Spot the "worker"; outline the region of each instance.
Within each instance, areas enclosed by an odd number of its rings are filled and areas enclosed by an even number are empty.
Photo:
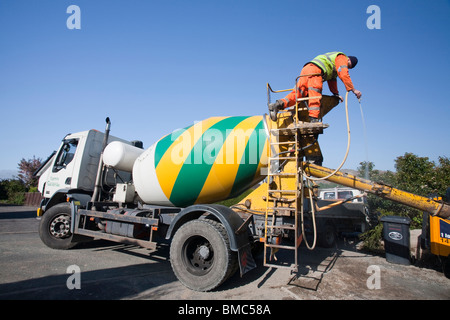
[[[305,97],[318,97],[318,99],[310,99],[308,107],[310,122],[319,122],[320,108],[320,97],[322,93],[323,82],[327,80],[330,91],[342,101],[344,100],[339,94],[337,86],[337,76],[343,81],[347,91],[352,91],[359,100],[361,97],[361,92],[355,89],[351,80],[348,70],[354,68],[359,60],[353,56],[348,56],[341,52],[330,52],[318,56],[304,65],[299,79],[297,84],[298,94],[298,98]],[[272,120],[277,121],[277,111],[296,105],[296,90],[294,89],[284,98],[276,101],[275,103],[269,104],[269,113]]]

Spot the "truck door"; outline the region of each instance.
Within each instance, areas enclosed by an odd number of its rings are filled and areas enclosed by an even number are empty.
[[[57,154],[52,168],[48,175],[44,191],[44,197],[48,198],[52,196],[57,190],[64,189],[68,189],[71,187],[72,177],[73,172],[75,163],[74,159],[76,158],[76,152],[79,140],[77,139],[67,139],[69,140],[64,140]]]

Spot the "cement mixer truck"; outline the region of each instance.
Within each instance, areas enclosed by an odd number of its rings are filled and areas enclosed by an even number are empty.
[[[195,290],[210,290],[218,286],[240,268],[242,275],[256,266],[251,251],[253,243],[260,237],[249,233],[242,217],[230,208],[213,203],[239,194],[267,177],[263,172],[267,155],[267,139],[263,116],[213,117],[167,134],[144,151],[141,141],[128,141],[109,135],[111,123],[108,118],[105,133],[92,130],[67,135],[62,141],[61,145],[35,174],[40,177],[38,190],[44,195],[37,213],[41,218],[39,230],[40,239],[48,246],[55,249],[70,249],[78,242],[96,238],[137,245],[151,249],[156,249],[156,237],[172,239],[170,257],[174,272],[183,284]]]
[[[170,260],[173,271],[182,284],[193,290],[208,291],[219,286],[239,270],[241,276],[256,267],[253,251],[262,244],[264,249],[264,265],[285,268],[285,265],[275,263],[277,251],[286,249],[294,253],[295,259],[290,268],[295,271],[297,266],[297,249],[310,229],[315,238],[316,224],[321,210],[314,195],[313,177],[322,178],[410,205],[446,219],[450,213],[449,204],[412,195],[398,190],[321,167],[322,156],[317,138],[328,125],[308,123],[306,107],[301,99],[295,108],[286,111],[274,122],[267,116],[212,117],[167,134],[145,150],[141,141],[127,141],[110,135],[111,122],[107,118],[105,133],[94,130],[71,134],[64,137],[58,150],[52,154],[35,174],[40,177],[38,190],[44,195],[37,214],[41,217],[39,235],[44,244],[53,249],[68,249],[82,241],[102,239],[135,245],[154,250],[158,239],[171,239]],[[216,202],[237,196],[250,188],[255,189],[239,203],[229,208]],[[323,95],[322,100],[322,117],[338,103],[337,98]]]

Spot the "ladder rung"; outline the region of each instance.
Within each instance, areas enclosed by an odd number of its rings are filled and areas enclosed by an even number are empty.
[[[319,96],[311,97],[298,98],[297,100],[298,102],[303,101],[305,101],[313,99],[322,99],[322,95]]]
[[[291,225],[287,225],[275,226],[267,225],[268,228],[276,228],[290,230],[295,230],[295,226]]]
[[[294,134],[296,129],[297,130],[305,130],[299,133],[302,134],[310,134],[323,129],[328,128],[328,124],[324,124],[320,122],[314,123],[304,122],[306,123],[297,123],[297,125],[292,127],[288,127],[273,129],[271,129],[271,132],[275,133],[275,134],[279,132],[291,132]],[[306,130],[310,130],[309,131],[305,131]]]
[[[320,134],[324,131],[322,130],[329,127],[329,125],[328,124],[324,124],[320,122],[316,123],[313,123],[306,122],[302,123],[298,123],[294,126],[288,127],[283,128],[271,129],[271,133],[274,135],[285,135],[287,134],[294,135],[297,133],[300,135],[307,135]]]
[[[289,128],[283,127],[285,128],[275,128],[270,130],[270,132],[272,132],[276,133],[277,131],[281,131],[292,130],[295,128]]]
[[[295,208],[287,207],[270,207],[267,209],[273,210],[288,211],[295,211]]]
[[[296,157],[269,157],[270,162],[271,161],[276,160],[284,160],[291,159],[293,160],[298,158]]]
[[[295,250],[296,248],[295,246],[279,245],[273,244],[269,244],[265,243],[266,247],[274,248],[285,249],[291,250]]]
[[[268,173],[269,176],[294,176],[298,174],[296,173],[288,173],[282,172],[284,173]]]
[[[267,267],[281,268],[293,270],[297,273],[298,267],[294,265],[289,266],[281,265],[270,263],[266,263],[268,262],[264,263],[264,266]]]
[[[290,141],[288,142],[271,142],[271,145],[281,145],[294,144],[297,142],[295,141]]]

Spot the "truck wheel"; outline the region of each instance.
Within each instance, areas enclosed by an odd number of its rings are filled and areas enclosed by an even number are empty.
[[[68,203],[62,203],[52,207],[47,211],[46,211],[41,220],[39,228],[39,235],[44,244],[53,249],[68,249],[77,244],[72,242],[73,235],[70,230],[71,220],[71,210]]]
[[[208,291],[217,287],[225,281],[236,270],[237,260],[237,254],[231,250],[227,233],[224,227],[217,221],[206,219],[200,219],[188,222],[180,227],[174,236],[172,242],[170,249],[170,257],[172,268],[179,281],[189,288],[196,291]]]

